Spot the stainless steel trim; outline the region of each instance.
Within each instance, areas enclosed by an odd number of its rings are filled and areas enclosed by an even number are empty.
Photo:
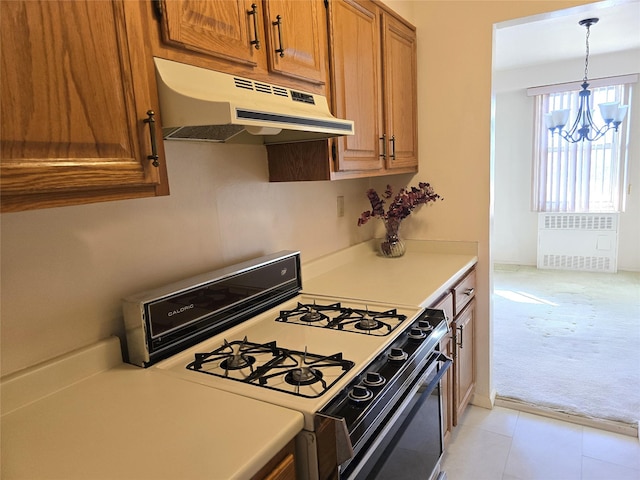
[[[165,286],[142,292],[126,297],[123,301],[123,311],[129,363],[143,367],[147,366],[151,359],[151,349],[147,342],[148,320],[145,315],[145,305],[159,301],[164,298],[197,288],[207,284],[256,269],[283,259],[299,255],[299,251],[284,250],[279,252],[229,266],[175,282]],[[295,274],[299,278],[300,271]]]
[[[349,434],[345,419],[322,413],[317,413],[315,416],[329,420],[334,423],[336,444],[337,462],[339,465],[354,457],[354,453],[353,446]]]
[[[196,288],[205,284],[223,279],[232,275],[239,274],[266,265],[275,261],[300,254],[300,251],[294,251],[284,250],[279,252],[232,265],[191,277],[177,281],[167,285],[128,296],[123,300],[128,303],[132,303],[151,302],[162,298],[169,295],[179,293]]]

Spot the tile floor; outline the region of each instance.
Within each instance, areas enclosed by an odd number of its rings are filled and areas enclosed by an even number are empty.
[[[447,474],[447,480],[634,480],[640,480],[640,443],[637,438],[596,429],[532,414],[499,407],[490,410],[470,405],[460,423],[454,430],[451,441],[443,458],[442,468]]]

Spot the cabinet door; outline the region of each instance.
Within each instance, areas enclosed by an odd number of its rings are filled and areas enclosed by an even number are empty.
[[[463,312],[459,314],[454,323],[456,343],[455,347],[456,351],[454,366],[455,381],[454,394],[455,409],[454,410],[454,425],[457,425],[458,421],[471,398],[475,385],[474,337],[475,321],[475,298],[469,304]]]
[[[295,462],[293,454],[289,453],[280,463],[276,468],[265,477],[265,480],[295,480],[296,477]]]
[[[191,0],[164,0],[159,4],[161,9],[161,28],[163,40],[167,44],[247,65],[256,66],[258,57],[264,49],[264,14],[261,2],[256,0],[219,0],[213,1]]]
[[[127,2],[100,0],[28,1],[3,2],[1,14],[1,160],[2,211],[14,211],[168,193],[164,163],[156,169],[146,157],[151,153],[149,126],[144,123],[147,111],[158,107],[151,99],[148,66],[145,57],[139,17],[128,15]],[[162,140],[157,146],[162,160]]]
[[[284,447],[254,475],[252,476],[250,480],[295,480],[296,476],[295,453],[295,439],[292,440]]]
[[[416,54],[416,31],[387,14],[383,19],[383,53],[385,101],[387,144],[387,159],[386,168],[390,170],[397,168],[417,167],[418,163],[417,150],[417,77]]]
[[[269,0],[264,2],[265,8],[267,39],[267,54],[270,71],[290,77],[304,80],[318,84],[326,83],[325,75],[326,51],[326,15],[324,7],[320,0]]]
[[[336,171],[374,171],[384,169],[384,164],[381,155],[382,117],[382,102],[380,44],[380,17],[378,8],[372,3],[367,1],[344,0],[330,3],[330,52],[333,87],[332,96],[335,115],[341,118],[347,118],[355,122],[355,135],[343,137],[335,140],[337,148]]]

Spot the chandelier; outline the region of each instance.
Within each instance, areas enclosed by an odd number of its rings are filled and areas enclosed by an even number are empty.
[[[598,22],[599,18],[589,18],[580,21],[579,25],[586,27],[586,52],[584,76],[579,98],[578,113],[576,119],[568,131],[564,129],[569,119],[570,109],[555,110],[544,115],[545,126],[554,134],[558,133],[562,138],[571,143],[576,143],[580,141],[596,141],[612,128],[616,133],[628,110],[628,106],[621,106],[619,102],[611,102],[598,104],[605,125],[598,127],[594,124],[590,107],[590,98],[591,94],[589,90],[588,75],[589,45],[590,27]]]

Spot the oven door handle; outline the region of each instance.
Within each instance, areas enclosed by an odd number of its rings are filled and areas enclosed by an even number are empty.
[[[442,353],[436,353],[437,357],[432,360],[432,362],[437,361],[444,362],[438,371],[436,375],[430,382],[427,386],[425,390],[430,394],[434,390],[438,383],[442,378],[450,367],[452,366],[453,360]]]

